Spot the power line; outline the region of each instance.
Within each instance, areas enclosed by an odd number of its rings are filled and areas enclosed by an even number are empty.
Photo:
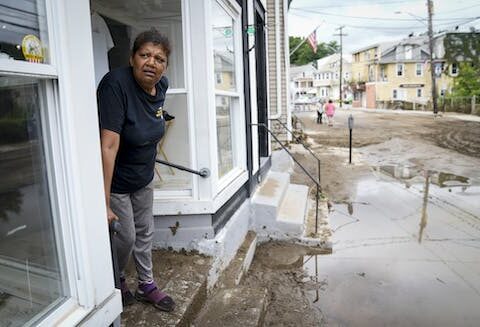
[[[355,16],[336,14],[329,13],[321,11],[310,10],[302,9],[297,9],[293,8],[291,9],[310,13],[314,13],[323,15],[340,17],[358,19],[374,20],[387,21],[418,21],[417,19],[407,18],[391,18],[373,17],[359,16]],[[451,21],[476,18],[474,17],[457,17],[455,18],[439,18],[433,20],[435,21]],[[423,20],[427,20],[427,18],[422,18]]]
[[[411,1],[400,1],[384,2],[386,1],[376,2],[371,1],[368,3],[363,4],[347,5],[349,4],[343,5],[338,5],[318,6],[310,6],[302,7],[300,8],[309,9],[316,9],[320,8],[321,9],[326,8],[324,9],[336,8],[357,7],[362,7],[376,5],[382,4],[386,5],[399,4],[418,2],[418,0],[413,0]],[[299,7],[290,7],[290,9],[297,9],[301,7]]]
[[[343,34],[343,28],[346,26],[340,26],[340,27],[336,29],[341,31],[337,34],[334,34],[334,36],[339,36],[340,38],[340,67],[339,86],[339,95],[340,99],[339,102],[340,108],[342,107],[343,99],[342,85],[343,73],[343,36],[348,36],[348,34]]]
[[[376,30],[389,31],[387,30],[396,31],[405,31],[420,30],[418,29],[424,30],[424,26],[381,26],[367,25],[345,24],[341,24],[347,27],[358,29],[372,30]],[[480,19],[480,17],[476,17],[474,18],[462,19],[455,22],[449,22],[437,24],[436,23],[435,27],[444,26],[454,26],[466,24],[473,21]],[[324,20],[326,24],[330,25],[334,25],[338,26],[339,24],[335,22]],[[304,17],[303,15],[299,17]]]
[[[476,4],[471,6],[455,9],[456,10],[451,10],[447,12],[441,12],[437,13],[437,15],[447,13],[445,14],[449,14],[453,12],[457,12],[462,11],[468,9],[474,8],[475,7],[479,7],[480,5],[480,4]]]
[[[434,60],[433,53],[434,49],[433,30],[432,22],[433,18],[433,0],[427,0],[428,22],[428,32],[430,64],[431,82],[432,83],[431,88],[432,101],[433,107],[433,112],[436,116],[438,112],[437,100],[436,83],[436,78],[434,68]]]

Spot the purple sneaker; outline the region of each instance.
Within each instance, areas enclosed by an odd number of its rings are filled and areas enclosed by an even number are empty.
[[[172,298],[165,293],[159,290],[154,282],[150,283],[143,283],[139,284],[138,288],[135,294],[135,298],[139,301],[152,304],[156,308],[162,311],[170,312],[174,310],[175,307],[175,303]]]
[[[125,278],[120,278],[120,287],[122,298],[122,302],[123,306],[127,306],[131,305],[136,302],[134,295],[133,295],[129,289],[127,284],[125,280]]]

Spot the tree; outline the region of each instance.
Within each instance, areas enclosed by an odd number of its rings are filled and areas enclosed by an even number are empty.
[[[330,55],[339,51],[339,46],[336,41],[332,41],[328,43],[319,43],[317,46],[317,51],[315,54],[309,44],[305,41],[290,57],[290,63],[294,65],[304,65]],[[289,44],[290,52],[298,46],[304,39],[300,37],[295,37],[289,36]]]
[[[454,80],[452,92],[453,96],[463,97],[474,96],[480,97],[480,67],[469,62],[463,62],[459,64],[459,74]]]

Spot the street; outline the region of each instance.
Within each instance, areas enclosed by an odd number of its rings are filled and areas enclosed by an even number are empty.
[[[321,287],[307,291],[314,308],[320,312],[322,324],[329,326],[477,326],[480,319],[478,308],[480,297],[480,123],[479,117],[446,115],[434,118],[431,113],[400,112],[369,112],[358,110],[337,110],[334,126],[316,125],[313,113],[297,113],[308,141],[321,161],[321,182],[324,192],[332,205],[328,219],[332,230],[333,251],[332,255],[304,256],[304,266],[307,272]],[[348,139],[347,118],[351,113],[354,117],[352,165],[348,163]],[[315,164],[304,151],[297,151],[297,157],[314,173]],[[294,178],[295,182],[308,182],[298,169]]]

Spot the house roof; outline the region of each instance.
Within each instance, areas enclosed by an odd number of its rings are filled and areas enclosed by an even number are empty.
[[[388,48],[386,48],[381,52],[381,56],[379,57],[381,58],[394,51],[396,51],[396,48],[400,46],[410,45],[414,48],[420,48],[420,51],[423,52],[428,55],[429,54],[428,37],[429,36],[423,35],[419,35],[421,36],[411,37],[405,38],[395,43]],[[421,60],[421,58],[415,58],[412,60]]]
[[[317,70],[325,72],[326,71],[332,71],[330,64],[339,61],[340,55],[341,54],[336,53],[334,54],[333,54],[317,60]],[[343,55],[343,62],[347,64],[351,64],[351,56],[349,55]]]
[[[317,69],[311,64],[307,64],[305,65],[298,66],[292,65],[290,67],[290,78],[292,79],[302,77],[302,76],[304,72],[306,76],[304,77],[308,77],[308,73],[313,73],[317,72]]]
[[[378,48],[380,53],[384,52],[386,49],[390,48],[394,45],[398,43],[400,41],[395,41],[391,42],[385,42],[377,43],[367,46],[363,47],[352,52],[352,54],[353,54],[359,53],[373,48]]]
[[[294,65],[291,65],[290,68],[290,74],[293,75],[300,74],[304,72],[315,72],[316,70],[316,68],[311,64],[307,64],[305,65],[298,66]]]

